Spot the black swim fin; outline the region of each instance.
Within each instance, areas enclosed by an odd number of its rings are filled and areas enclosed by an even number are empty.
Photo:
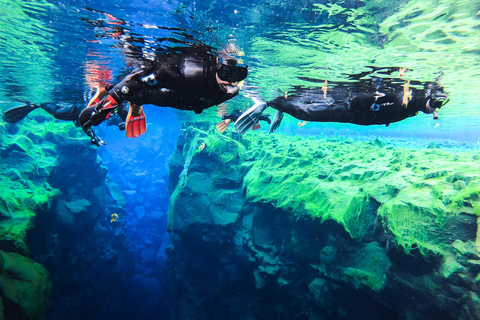
[[[30,112],[40,107],[37,105],[31,104],[29,103],[27,104],[12,108],[8,110],[3,113],[4,120],[9,123],[13,124],[21,120],[27,116]]]
[[[255,103],[252,107],[243,113],[234,124],[235,128],[238,133],[243,134],[249,130],[254,124],[258,123],[260,117],[263,111],[268,107],[267,103],[259,99],[252,97]]]
[[[277,130],[278,126],[279,127],[284,116],[284,113],[280,111],[277,110],[271,125],[269,130],[269,134],[270,134]]]

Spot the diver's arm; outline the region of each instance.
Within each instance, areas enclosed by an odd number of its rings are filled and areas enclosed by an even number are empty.
[[[131,74],[126,77],[119,83],[115,85],[112,89],[108,91],[108,95],[112,97],[118,105],[125,100],[128,100],[131,95],[134,94],[143,87],[147,85],[149,81],[153,81],[156,79],[151,77],[152,67],[147,68],[141,68],[134,70]]]
[[[99,137],[95,134],[94,130],[91,127],[83,131],[91,138],[91,144],[98,145],[96,146],[106,145],[106,142],[104,141]]]

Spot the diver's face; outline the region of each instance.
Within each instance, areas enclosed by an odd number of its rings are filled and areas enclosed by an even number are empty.
[[[225,81],[220,79],[217,72],[216,77],[217,82],[219,85],[220,89],[224,92],[231,94],[233,94],[237,93],[239,89],[238,84],[238,82],[230,83],[232,82]]]

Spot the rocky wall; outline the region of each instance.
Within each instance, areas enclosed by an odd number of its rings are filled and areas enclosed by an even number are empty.
[[[1,158],[0,235],[0,290],[1,306],[0,319],[106,319],[115,318],[124,294],[127,290],[133,267],[133,259],[124,238],[125,214],[125,201],[117,185],[111,182],[97,154],[97,148],[92,146],[82,132],[69,123],[50,120],[40,117],[29,117],[14,126],[0,121],[1,143],[0,154]],[[110,222],[114,212],[119,216],[116,222]]]
[[[213,129],[203,130],[193,126],[185,126],[181,131],[175,153],[171,160],[169,185],[172,196],[168,216],[173,249],[169,250],[167,288],[170,305],[169,319],[480,319],[479,285],[480,260],[477,233],[477,221],[480,205],[480,157],[476,152],[432,144],[421,148],[372,139],[363,141],[323,137],[315,139],[253,133],[242,136],[232,132],[220,134]]]

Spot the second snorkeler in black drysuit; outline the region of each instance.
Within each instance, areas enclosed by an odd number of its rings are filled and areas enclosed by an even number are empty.
[[[277,110],[269,132],[273,132],[279,125],[283,117],[283,113],[287,113],[300,120],[318,122],[328,122],[351,123],[361,125],[375,125],[384,124],[388,126],[390,123],[397,122],[416,115],[420,111],[429,114],[433,114],[436,119],[436,110],[442,107],[448,100],[447,95],[437,83],[427,83],[421,88],[413,87],[407,82],[393,81],[386,79],[376,78],[354,84],[348,83],[339,83],[329,88],[325,85],[321,88],[306,89],[298,88],[291,94],[287,94],[268,102],[257,101],[254,107],[245,112],[234,125],[239,133],[245,133],[255,122],[257,118],[268,106]]]
[[[84,108],[83,104],[71,103],[45,103],[38,105],[28,103],[23,105],[9,109],[4,113],[4,117],[5,121],[13,124],[21,120],[25,117],[32,111],[40,108],[44,110],[55,118],[59,120],[76,121],[78,120],[78,116],[83,109]]]

